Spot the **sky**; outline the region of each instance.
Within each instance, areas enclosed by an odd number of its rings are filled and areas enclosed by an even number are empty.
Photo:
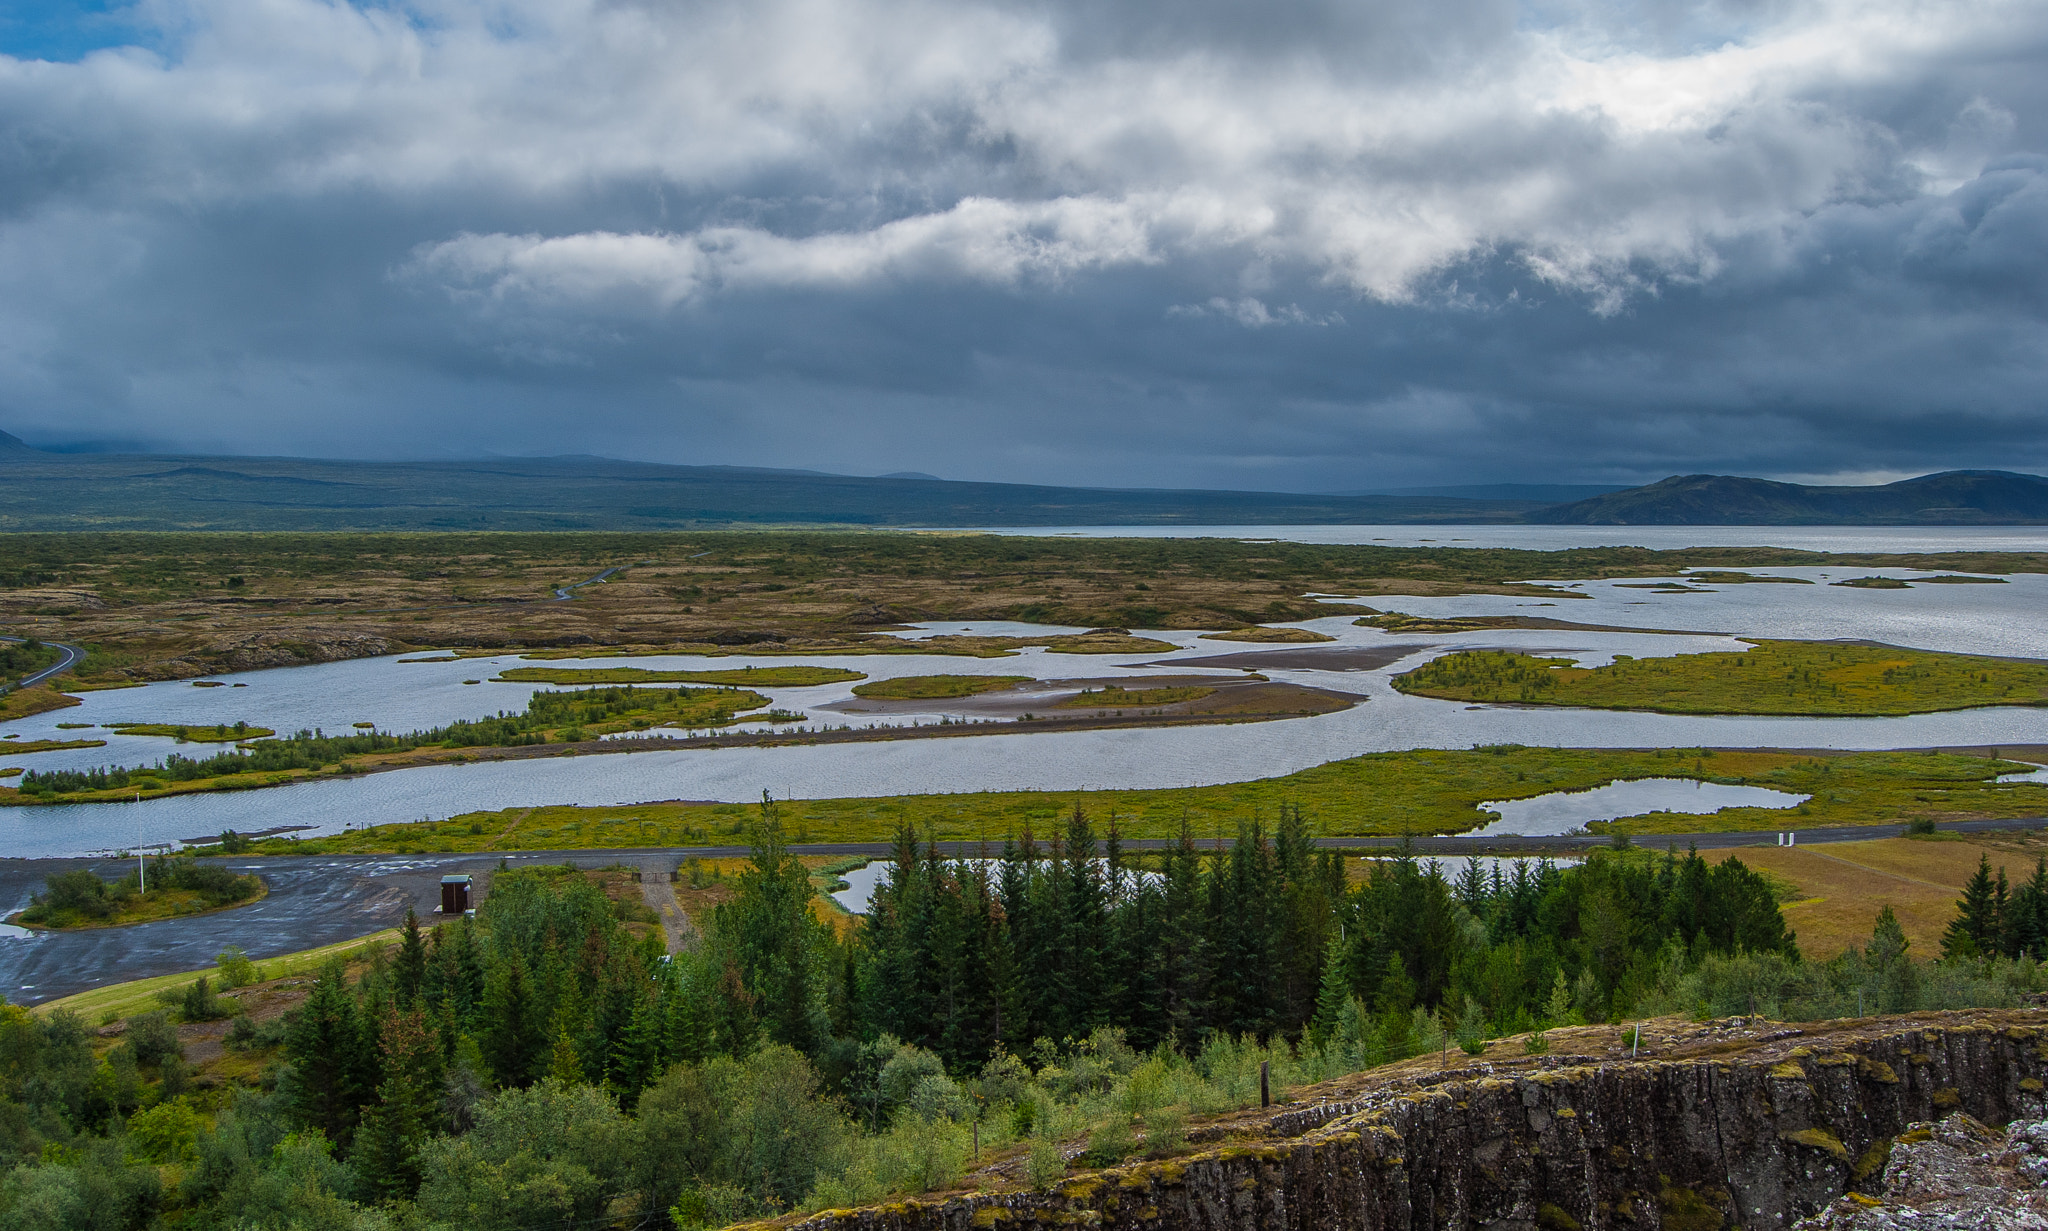
[[[390,458],[568,454],[1006,481],[1327,491],[1464,483],[1634,483],[1695,471],[1862,483],[1962,466],[2048,472],[2048,13],[2040,0],[1407,0],[420,0],[160,0],[75,4],[14,0],[0,16],[0,429],[52,448]]]

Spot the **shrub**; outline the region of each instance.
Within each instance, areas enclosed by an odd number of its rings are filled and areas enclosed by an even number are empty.
[[[1066,1162],[1057,1142],[1047,1135],[1042,1134],[1032,1138],[1026,1164],[1027,1177],[1034,1188],[1043,1188],[1057,1181],[1066,1171]]]
[[[261,981],[262,975],[259,969],[238,946],[230,945],[217,955],[217,962],[221,975],[220,983],[223,988],[233,990]]]
[[[118,903],[113,887],[88,870],[79,869],[46,878],[46,892],[33,898],[33,906],[22,915],[27,922],[59,925],[76,918],[105,919],[113,915]]]
[[[1186,1110],[1178,1105],[1162,1105],[1146,1113],[1146,1152],[1153,1157],[1164,1157],[1180,1149],[1186,1142]]]
[[[1917,836],[1929,836],[1937,833],[1936,823],[1932,818],[1924,817],[1917,817],[1909,820],[1906,830],[1907,834]]]

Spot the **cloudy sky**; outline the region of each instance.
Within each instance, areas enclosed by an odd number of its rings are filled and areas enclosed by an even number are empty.
[[[2048,471],[2048,11],[2039,0],[752,0],[144,0],[134,5],[13,0],[0,24],[0,423],[34,444],[365,457],[586,453],[660,460],[1077,483],[1329,490],[1463,482],[1632,482],[1697,470],[1864,481],[1963,465]]]

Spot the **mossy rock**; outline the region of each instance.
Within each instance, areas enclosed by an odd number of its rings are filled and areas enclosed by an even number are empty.
[[[1858,1158],[1850,1173],[1850,1183],[1860,1183],[1875,1175],[1880,1175],[1888,1160],[1892,1144],[1892,1138],[1882,1138],[1875,1142]]]
[[[1800,1145],[1825,1151],[1841,1162],[1848,1163],[1849,1157],[1846,1148],[1835,1134],[1824,1129],[1810,1128],[1781,1134],[1784,1140]]]
[[[1545,1202],[1538,1205],[1536,1213],[1536,1224],[1545,1231],[1583,1231],[1582,1224],[1572,1215],[1553,1203]]]
[[[1719,1231],[1726,1221],[1722,1211],[1691,1189],[1667,1185],[1660,1192],[1658,1202],[1662,1214],[1661,1223],[1665,1231]]]

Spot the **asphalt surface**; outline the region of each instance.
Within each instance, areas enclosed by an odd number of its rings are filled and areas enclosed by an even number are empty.
[[[15,687],[20,688],[32,687],[70,669],[82,660],[84,652],[81,648],[63,643],[47,641],[42,642],[62,651],[64,656],[58,663],[22,678]],[[0,640],[20,642],[25,639],[16,637],[0,637]]]
[[[208,968],[224,947],[234,943],[257,960],[357,938],[398,924],[410,906],[425,919],[435,919],[442,875],[467,872],[476,878],[472,906],[488,893],[490,874],[500,866],[571,863],[588,869],[623,864],[659,874],[688,857],[744,857],[751,852],[745,845],[414,856],[296,856],[223,861],[232,869],[262,874],[271,892],[259,903],[212,914],[116,928],[41,934],[8,927],[0,938],[0,991],[12,1003],[33,1004],[109,983]],[[1606,844],[1607,838],[1520,838],[1421,837],[1405,840],[1418,856],[1575,854]],[[52,874],[84,866],[111,880],[127,873],[126,860],[0,860],[0,907],[18,911]],[[1697,847],[1705,850],[1776,844],[1777,831],[1654,835],[1636,841],[1653,849]],[[1798,845],[1818,845],[1900,836],[1903,824],[1795,830]],[[1941,831],[1962,834],[2048,828],[2048,817],[1944,823]],[[888,856],[891,843],[792,844],[794,854]],[[1397,851],[1404,838],[1338,838],[1319,840],[1323,847],[1355,852]],[[1001,848],[978,842],[941,842],[940,850],[951,857],[996,854]],[[1172,844],[1162,840],[1125,840],[1126,850],[1157,850]],[[666,920],[673,945],[681,941],[680,922]]]

